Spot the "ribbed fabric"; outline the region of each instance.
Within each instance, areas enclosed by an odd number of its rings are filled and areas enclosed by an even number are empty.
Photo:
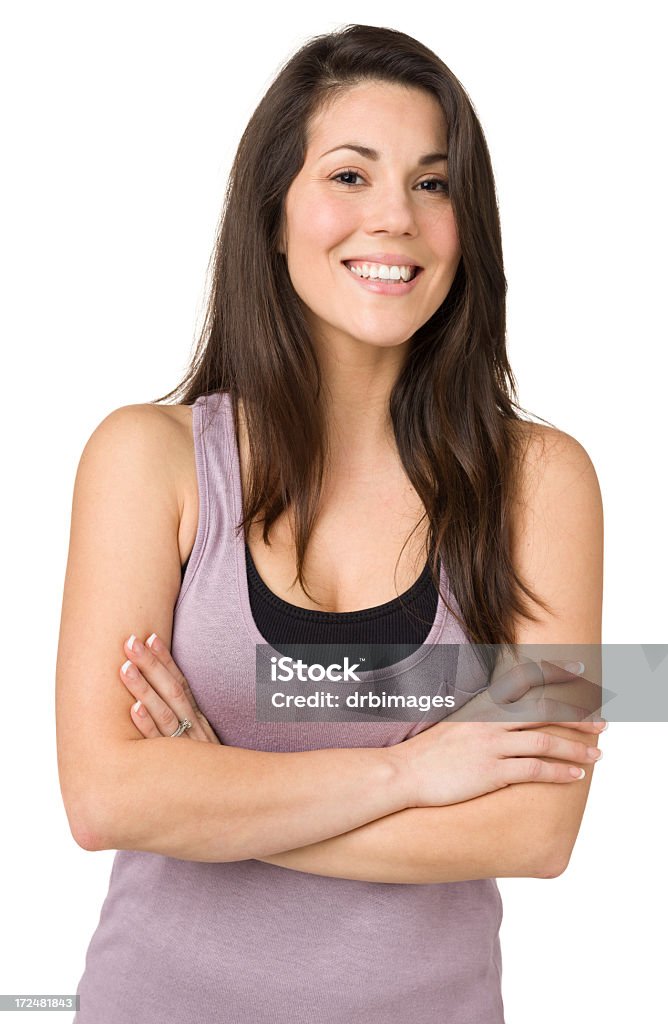
[[[227,863],[189,862],[144,851],[117,851],[99,922],[87,948],[85,969],[78,986],[80,1009],[73,1020],[84,1024],[504,1024],[499,933],[503,910],[495,879],[421,885],[377,883],[314,875],[252,860]],[[256,657],[279,653],[258,628],[252,614],[243,532],[234,530],[242,515],[240,467],[229,395],[221,392],[198,398],[193,407],[193,428],[200,503],[197,533],[175,609],[171,652],[190,683],[194,698],[224,744],[253,749],[282,752],[327,748],[384,746],[397,743],[431,726],[429,721],[257,722],[255,702]],[[448,689],[437,645],[468,644],[468,639],[439,595],[433,622],[421,647],[397,664],[370,674],[373,679],[395,684],[417,671],[426,688]],[[450,606],[460,613],[441,564],[441,588]],[[471,693],[477,693],[485,679],[471,679]]]
[[[259,630],[268,643],[280,649],[282,644],[349,644],[362,643],[403,645],[400,653],[403,657],[424,643],[432,628],[438,603],[438,593],[432,581],[428,559],[416,582],[402,594],[382,605],[350,612],[330,612],[317,609],[304,609],[282,599],[269,589],[255,567],[249,547],[246,542],[245,555],[251,613]]]

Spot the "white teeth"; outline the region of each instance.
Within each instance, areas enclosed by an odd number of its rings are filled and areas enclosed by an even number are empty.
[[[345,264],[357,276],[374,280],[402,280],[406,283],[416,275],[416,268],[412,266],[389,266],[382,264],[368,263],[356,264]]]

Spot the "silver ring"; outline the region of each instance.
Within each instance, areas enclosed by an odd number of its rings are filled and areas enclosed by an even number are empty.
[[[181,735],[186,731],[192,727],[192,722],[186,718],[180,721],[178,728],[170,737],[177,737]]]

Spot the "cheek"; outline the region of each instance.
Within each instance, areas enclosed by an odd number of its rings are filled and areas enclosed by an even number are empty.
[[[461,248],[456,223],[454,218],[454,214],[450,211],[447,224],[447,229],[445,235],[445,243],[446,253],[456,264],[461,256]]]
[[[354,228],[354,217],[349,205],[328,200],[321,195],[303,198],[293,207],[292,229],[290,237],[295,256],[299,255],[306,260],[321,256],[327,256],[329,250],[341,244]]]
[[[422,230],[432,252],[443,262],[456,265],[461,255],[461,250],[458,233],[453,211],[449,208],[437,218],[426,220],[422,225]]]

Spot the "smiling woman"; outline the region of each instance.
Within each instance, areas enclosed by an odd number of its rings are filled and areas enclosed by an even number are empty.
[[[472,644],[600,644],[603,518],[596,474],[583,447],[567,434],[520,418],[505,346],[505,281],[493,176],[484,136],[464,89],[439,57],[415,39],[390,29],[353,25],[309,41],[285,64],[249,121],[234,160],[216,247],[211,296],[202,337],[184,382],[161,400],[113,410],[88,439],[77,471],[57,667],[58,765],[72,835],[85,850],[117,849],[108,891],[78,987],[80,1024],[175,1024],[219,1020],[264,1024],[503,1024],[498,876],[549,878],[565,870],[582,818],[596,755],[596,727],[581,708],[561,702],[558,725],[524,683],[521,694],[533,720],[475,717],[495,682],[483,668],[459,679],[468,700],[443,721],[360,715],[270,721],[258,712],[258,672],[303,644],[379,644],[396,651],[373,676],[389,692],[413,672],[437,693],[444,683],[438,644],[469,652]],[[572,673],[554,666],[545,683],[572,681]]]
[[[371,82],[363,80],[344,89],[333,90],[310,119],[305,160],[286,194],[284,230],[278,248],[286,257],[291,284],[302,302],[310,334],[316,346],[321,367],[327,352],[346,352],[348,357],[364,359],[375,358],[379,372],[397,374],[408,352],[404,344],[442,305],[450,289],[462,254],[447,178],[447,126],[442,104],[429,92],[398,82]],[[340,165],[356,153],[360,166]],[[386,239],[401,241],[401,248],[378,244]],[[390,303],[375,296],[394,296],[399,301]],[[347,283],[341,277],[356,267]],[[420,267],[415,277],[408,267]],[[337,142],[352,137],[355,142]]]

